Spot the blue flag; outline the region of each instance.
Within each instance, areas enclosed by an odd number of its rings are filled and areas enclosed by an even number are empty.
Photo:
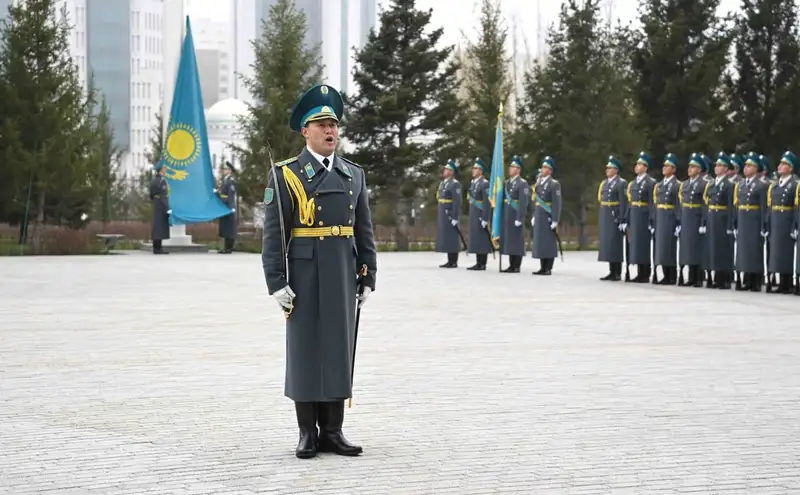
[[[186,33],[183,43],[165,142],[160,165],[166,169],[165,177],[168,182],[170,207],[172,211],[169,224],[175,225],[210,221],[231,213],[231,209],[226,206],[214,192],[214,181],[199,77],[189,17],[186,17]]]
[[[491,232],[492,241],[496,249],[499,248],[500,241],[502,234],[504,194],[504,171],[503,136],[503,128],[502,124],[503,108],[501,104],[497,120],[495,141],[493,152],[489,192],[490,196],[489,200],[493,209]]]

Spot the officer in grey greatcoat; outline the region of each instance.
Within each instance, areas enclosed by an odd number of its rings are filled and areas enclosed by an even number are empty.
[[[628,202],[627,193],[627,182],[619,176],[621,168],[619,160],[612,155],[608,157],[606,165],[606,178],[600,184],[598,188],[598,223],[599,242],[598,261],[609,263],[609,273],[600,279],[606,281],[621,281],[622,264],[625,260],[625,252]]]
[[[707,289],[714,289],[713,276],[711,269],[710,247],[708,234],[706,233],[701,235],[702,256],[701,260],[701,268]],[[714,167],[714,163],[710,156],[700,152],[702,163],[701,171],[699,178],[706,182],[706,191],[713,180],[710,173]],[[707,226],[707,210],[704,196],[703,201],[703,226]]]
[[[734,167],[730,158],[725,152],[719,152],[715,166],[715,178],[710,183],[706,191],[704,201],[706,205],[706,235],[710,258],[709,268],[712,273],[713,287],[720,289],[730,289],[734,264],[732,238],[733,240],[733,195],[734,185],[726,173]]]
[[[443,268],[456,268],[461,247],[460,223],[461,203],[461,183],[454,177],[458,170],[455,160],[449,159],[443,170],[443,179],[440,183],[436,194],[437,204],[437,230],[435,251],[441,253],[447,253],[447,262],[439,266]]]
[[[679,256],[679,269],[682,275],[684,266],[688,266],[688,277],[685,282],[679,280],[679,285],[686,286],[702,287],[703,279],[703,269],[704,242],[706,234],[704,195],[709,183],[701,177],[702,170],[705,166],[703,156],[699,153],[694,153],[690,158],[688,170],[688,179],[682,182],[679,187],[680,215]]]
[[[533,236],[532,257],[540,260],[540,269],[532,274],[536,275],[551,275],[554,261],[558,254],[558,247],[557,229],[562,207],[561,188],[560,183],[552,177],[555,166],[554,158],[546,156],[541,165],[541,175],[534,186],[533,215],[531,221],[531,225],[533,229]]]
[[[264,195],[265,211],[262,263],[268,290],[281,307],[286,318],[286,362],[285,395],[294,401],[300,435],[295,453],[298,458],[313,458],[318,451],[353,456],[362,453],[362,446],[350,444],[343,434],[344,400],[352,396],[352,368],[355,352],[356,324],[356,307],[361,308],[376,285],[376,253],[365,173],[361,167],[335,153],[344,104],[341,96],[332,86],[318,85],[308,90],[296,103],[289,120],[290,128],[305,138],[306,146],[298,156],[276,163],[270,173]]]
[[[519,273],[522,259],[525,253],[525,247],[524,224],[530,201],[531,190],[526,180],[520,176],[522,161],[521,157],[514,154],[508,168],[509,179],[504,184],[503,222],[500,241],[500,254],[509,256],[509,266],[500,271],[507,273]]]
[[[735,185],[734,198],[734,203],[737,213],[734,219],[734,234],[736,238],[736,270],[742,274],[742,283],[737,285],[736,289],[760,292],[763,284],[764,267],[764,241],[768,234],[768,222],[769,218],[767,200],[768,186],[757,176],[759,165],[759,155],[752,152],[748,154],[744,169],[745,179]]]
[[[468,252],[476,254],[476,264],[466,270],[486,270],[488,254],[492,252],[493,248],[491,237],[491,233],[488,228],[491,217],[492,209],[489,199],[489,182],[484,176],[487,170],[482,158],[477,157],[473,165],[472,170],[473,178],[468,189],[467,196],[469,203],[469,225]]]
[[[795,257],[794,253],[797,236],[798,224],[798,206],[795,201],[798,189],[798,182],[793,175],[796,168],[797,158],[790,150],[783,154],[777,170],[779,178],[776,183],[769,185],[768,194],[768,205],[770,213],[768,225],[768,242],[770,246],[769,274],[779,274],[777,293],[787,294],[793,292],[793,277]],[[768,290],[772,291],[770,281],[768,281]]]
[[[153,220],[151,230],[151,235],[153,246],[153,254],[170,254],[164,250],[162,244],[163,240],[170,238],[170,228],[169,221],[171,213],[169,198],[169,188],[168,183],[165,177],[166,169],[162,163],[158,163],[154,168],[157,173],[151,182],[149,190],[149,195],[153,208]]]
[[[733,187],[743,179],[741,175],[745,166],[745,160],[743,156],[736,153],[729,154],[731,162],[734,168],[727,173]],[[730,277],[730,281],[737,281],[737,286],[740,281],[738,270],[735,270],[737,256],[736,249],[736,240],[734,236],[731,236],[731,249],[734,254],[734,271],[731,272]],[[738,214],[735,206],[733,212],[734,220]]]
[[[665,156],[662,170],[663,180],[655,185],[653,194],[654,198],[655,211],[654,234],[655,249],[654,272],[657,266],[662,266],[663,278],[658,282],[654,273],[653,282],[662,285],[675,285],[677,281],[677,241],[681,231],[680,219],[681,217],[679,192],[680,182],[675,175],[678,164],[678,157],[673,153],[669,153]]]
[[[628,184],[627,196],[628,200],[627,221],[627,233],[630,246],[628,263],[637,265],[637,276],[631,280],[637,283],[647,283],[651,274],[652,252],[652,237],[654,230],[654,216],[653,191],[656,181],[647,173],[653,162],[647,153],[642,150],[633,169],[637,177]]]
[[[222,250],[218,251],[221,254],[229,254],[233,252],[234,245],[237,233],[237,215],[236,211],[237,201],[237,197],[235,183],[232,173],[234,168],[231,162],[226,161],[223,171],[224,176],[222,180],[217,194],[222,201],[230,209],[230,213],[222,217],[218,220],[219,224],[219,236],[224,239],[224,246]]]

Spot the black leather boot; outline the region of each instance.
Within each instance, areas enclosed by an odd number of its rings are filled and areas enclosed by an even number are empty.
[[[622,263],[615,262],[611,264],[611,272],[612,276],[610,280],[613,281],[620,281],[622,278]],[[552,260],[550,267],[552,270]]]
[[[487,254],[476,254],[476,261],[475,265],[468,267],[467,270],[476,271],[481,271],[486,269]]]
[[[505,269],[502,270],[502,272],[509,273],[519,273],[520,269],[522,256],[516,255],[509,255],[509,266]]]
[[[714,281],[714,273],[710,270],[706,270],[705,273],[705,280],[706,284],[705,288],[710,289],[716,288],[716,284]]]
[[[314,402],[295,402],[296,413],[299,430],[299,441],[296,450],[296,457],[304,459],[316,457],[318,444],[317,417],[317,404]]]
[[[321,412],[320,416],[319,452],[329,452],[345,456],[357,456],[363,452],[363,447],[349,443],[342,433],[342,428],[344,412],[344,401],[322,402],[318,403]]]
[[[614,275],[614,263],[608,263],[609,267],[609,273],[605,276],[600,278],[601,281],[609,281],[613,279]]]
[[[440,266],[440,268],[457,268],[458,253],[448,253],[447,258],[448,256],[448,261]]]
[[[699,265],[692,266],[694,280],[692,286],[696,288],[702,288],[704,280],[704,272]]]

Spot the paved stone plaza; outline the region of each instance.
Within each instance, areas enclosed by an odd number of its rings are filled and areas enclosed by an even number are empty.
[[[594,261],[596,253],[566,253],[566,263],[556,260],[554,277],[531,276],[538,264],[526,257],[522,274],[479,273],[437,268],[445,257],[427,253],[379,254],[378,287],[362,313],[353,408],[345,412],[345,434],[366,449],[359,459],[323,454],[311,461],[294,458],[297,434],[292,403],[283,396],[284,321],[276,303],[267,296],[259,255],[174,254],[169,256],[132,253],[101,257],[1,258],[0,272],[0,493],[182,494],[327,493],[357,494],[600,493],[798,493],[800,482],[800,297],[600,282],[606,267]],[[461,255],[462,268],[474,261]]]

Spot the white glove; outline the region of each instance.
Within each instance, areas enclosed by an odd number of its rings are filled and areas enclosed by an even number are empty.
[[[676,237],[678,237],[681,231],[681,226],[677,226],[675,230],[674,235]]]
[[[795,230],[790,233],[790,237],[795,240],[797,240],[798,236],[798,230]]]
[[[726,234],[729,235],[734,235],[734,231],[730,230],[726,230]]]
[[[289,286],[287,286],[274,293],[273,296],[283,310],[287,311],[293,308],[292,302],[295,296],[295,294]]]
[[[531,227],[534,227],[535,223],[535,217],[532,217],[531,220],[530,225],[531,223]]]
[[[557,228],[558,224],[558,222],[551,222],[550,226],[551,230],[555,230]]]
[[[487,222],[483,220],[481,220],[481,225],[483,229],[484,227],[484,229],[488,226],[488,222]]]
[[[217,193],[218,191],[215,187],[213,190],[214,193]]]
[[[232,213],[236,211],[235,207],[234,209],[233,207],[231,210]]]
[[[655,228],[653,227],[648,227],[651,234],[652,235],[654,235],[655,232]]]
[[[167,209],[167,214],[170,215],[172,214],[172,210],[170,208],[168,211]]]
[[[358,307],[359,309],[362,308],[371,292],[372,292],[372,289],[368,287],[364,287],[363,292],[363,293],[357,296],[358,300],[359,300]]]
[[[733,231],[733,235],[735,239],[738,237],[738,229],[734,229]]]
[[[623,224],[619,224],[618,227],[620,231],[620,232],[625,233],[627,228],[627,224],[625,223],[621,223]]]
[[[700,232],[698,233],[702,235],[706,234],[707,229],[706,226],[700,226],[698,230]]]
[[[765,239],[768,238],[769,234],[770,233],[766,231],[762,231],[761,234],[761,236],[765,238]]]
[[[451,223],[454,227],[457,227],[458,225],[458,220],[454,219],[453,220],[452,218]]]
[[[520,227],[522,226],[522,222],[517,220],[516,219],[514,223],[516,227]]]

